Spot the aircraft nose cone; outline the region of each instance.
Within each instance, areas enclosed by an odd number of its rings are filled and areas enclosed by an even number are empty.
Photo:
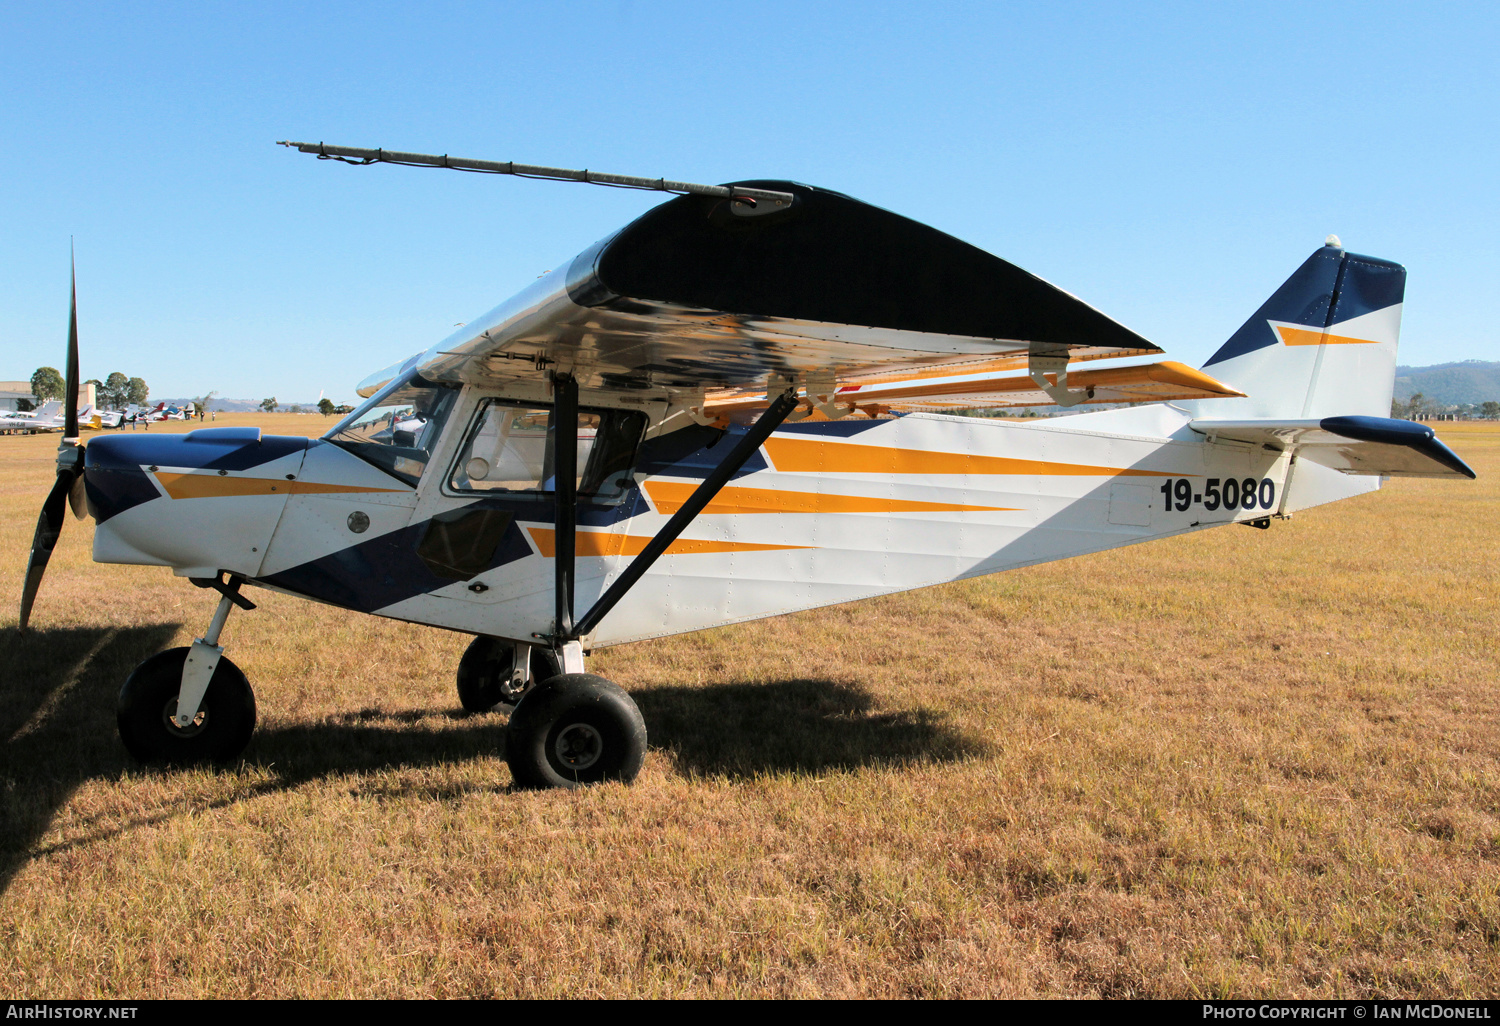
[[[89,511],[97,521],[94,544],[95,561],[167,565],[190,575],[210,575],[220,569],[251,576],[258,570],[288,494],[288,477],[296,478],[310,439],[260,435],[259,429],[202,429],[184,435],[114,436],[96,439],[86,447],[85,487]]]
[[[304,451],[311,442],[306,437],[262,436],[259,428],[213,428],[172,435],[115,435],[97,438],[86,447],[86,486],[90,512],[100,524],[142,503],[167,497],[163,477],[222,470],[224,476],[253,474],[266,465]]]

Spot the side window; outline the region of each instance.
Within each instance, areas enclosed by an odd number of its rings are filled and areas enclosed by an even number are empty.
[[[546,495],[555,490],[553,409],[546,407],[514,405],[487,399],[450,475],[449,488],[460,493]],[[577,465],[579,469],[578,496],[597,502],[611,502],[625,494],[634,465],[636,449],[645,426],[645,416],[637,411],[582,409],[579,414]]]
[[[549,438],[548,427],[551,410],[544,408],[516,407],[489,402],[484,406],[478,425],[461,455],[450,482],[455,490],[482,492],[541,492],[547,475]]]

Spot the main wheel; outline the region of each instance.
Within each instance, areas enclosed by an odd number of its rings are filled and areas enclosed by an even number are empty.
[[[531,678],[526,687],[516,689],[511,685],[512,648],[510,643],[491,637],[477,636],[466,650],[457,670],[457,691],[463,708],[470,713],[485,713],[501,702],[514,706],[530,686],[557,673],[547,652],[539,646],[532,646],[529,664]]]
[[[221,657],[203,698],[198,715],[185,729],[177,726],[175,719],[182,672],[189,649],[184,647],[164,651],[139,664],[124,683],[117,702],[117,721],[120,738],[131,755],[144,762],[160,762],[180,765],[234,760],[245,748],[255,727],[256,709],[253,693],[245,675],[229,660]]]
[[[641,770],[646,750],[646,728],[638,708],[623,689],[608,680],[591,674],[564,674],[542,682],[528,690],[510,718],[507,740],[507,762],[519,787],[575,787],[612,780],[631,782]]]

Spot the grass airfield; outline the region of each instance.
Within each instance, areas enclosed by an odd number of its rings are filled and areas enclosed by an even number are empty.
[[[1227,528],[872,601],[601,651],[589,667],[629,688],[646,717],[652,748],[636,785],[535,793],[510,790],[501,715],[462,716],[452,679],[468,637],[374,618],[250,589],[257,611],[232,615],[222,643],[256,688],[260,724],[242,763],[228,771],[146,769],[127,758],[114,733],[114,694],[137,661],[202,633],[218,599],[161,569],[92,564],[92,522],[67,521],[25,637],[14,629],[34,520],[52,480],[57,435],[0,437],[0,739],[0,990],[32,997],[587,997],[713,996],[1494,997],[1500,992],[1500,428],[1450,423],[1439,434],[1480,472],[1478,482],[1391,481],[1381,492],[1303,513],[1264,532]],[[320,434],[334,421],[316,415],[226,414],[214,426],[257,423],[270,433]]]

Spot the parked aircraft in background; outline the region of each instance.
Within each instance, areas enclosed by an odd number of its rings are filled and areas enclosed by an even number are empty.
[[[96,411],[93,415],[91,426],[97,429],[120,429],[135,423],[164,419],[165,404],[159,404],[153,409],[147,410],[136,404],[130,404],[120,410]]]
[[[33,411],[17,412],[0,415],[0,433],[26,433],[30,434],[62,430],[64,426],[63,409],[65,404],[59,400],[49,400]],[[80,411],[79,416],[86,419],[92,415],[93,408],[90,404]]]
[[[142,760],[233,760],[249,742],[257,713],[248,681],[222,654],[218,634],[246,584],[476,636],[456,671],[459,698],[467,710],[509,709],[507,757],[517,783],[542,787],[634,778],[645,754],[646,725],[623,689],[584,670],[590,650],[950,581],[1233,523],[1263,528],[1300,510],[1377,489],[1385,476],[1474,476],[1426,425],[1389,419],[1406,270],[1328,239],[1200,370],[1167,361],[1097,367],[1098,360],[1160,355],[1155,345],[1048,282],[934,229],[835,192],[780,180],[710,186],[565,172],[681,192],[432,347],[365,380],[364,403],[320,439],[264,436],[254,427],[94,439],[84,453],[67,437],[37,531],[21,604],[24,629],[68,499],[95,518],[95,560],[163,566],[222,597],[204,637],[144,661],[122,686],[117,719],[125,747]],[[1028,422],[945,416],[965,407],[1141,403],[1137,406]],[[556,170],[295,143],[318,155],[532,173]],[[76,319],[70,331],[69,396],[77,379]]]
[[[58,400],[48,400],[35,410],[12,412],[0,415],[0,431],[10,432],[31,433],[50,429],[58,413],[62,411],[63,403]]]

